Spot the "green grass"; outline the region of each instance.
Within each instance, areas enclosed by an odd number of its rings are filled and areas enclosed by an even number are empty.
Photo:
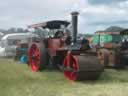
[[[42,72],[35,72],[37,73],[32,72],[28,66],[24,64],[19,64],[19,63],[9,59],[0,59],[0,96],[128,96],[128,70],[111,70],[113,69],[105,70],[105,71],[99,79],[100,80],[92,81],[76,82],[72,82],[68,80],[66,80],[62,73],[58,71],[52,71],[46,70]]]

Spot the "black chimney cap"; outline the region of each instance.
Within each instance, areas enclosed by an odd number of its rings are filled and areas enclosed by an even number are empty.
[[[72,14],[70,15],[79,15],[79,12],[75,11],[70,13]]]

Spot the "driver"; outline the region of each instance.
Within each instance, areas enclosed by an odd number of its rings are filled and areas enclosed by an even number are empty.
[[[64,34],[62,31],[58,31],[56,32],[54,37],[57,38],[61,38],[65,35]]]
[[[121,45],[121,49],[124,50],[126,50],[128,47],[128,40],[124,39]]]

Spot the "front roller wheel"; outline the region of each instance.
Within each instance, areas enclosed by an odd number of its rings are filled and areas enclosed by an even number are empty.
[[[63,61],[64,67],[64,74],[67,79],[75,81],[80,80],[94,80],[98,78],[100,76],[104,69],[102,65],[101,64],[100,65],[96,56],[87,55],[85,56],[86,55],[80,56],[82,55],[76,55],[74,56],[70,53],[69,52],[65,58],[64,59],[64,63]]]
[[[31,44],[31,46],[29,47],[28,54],[28,62],[33,72],[34,71],[40,71],[45,68],[48,62],[47,53],[46,49],[44,45],[39,43],[35,43]]]

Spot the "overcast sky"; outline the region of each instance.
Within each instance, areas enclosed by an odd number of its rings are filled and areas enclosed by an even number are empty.
[[[79,19],[79,32],[82,33],[92,33],[96,31],[97,30],[101,30],[113,25],[115,26],[117,25],[123,27],[128,28],[128,0],[0,0],[0,28],[9,29],[7,28],[14,27],[21,27],[26,28],[28,24],[29,25],[35,23],[41,22],[54,19],[70,20],[70,13],[73,11],[79,11],[80,14]]]

